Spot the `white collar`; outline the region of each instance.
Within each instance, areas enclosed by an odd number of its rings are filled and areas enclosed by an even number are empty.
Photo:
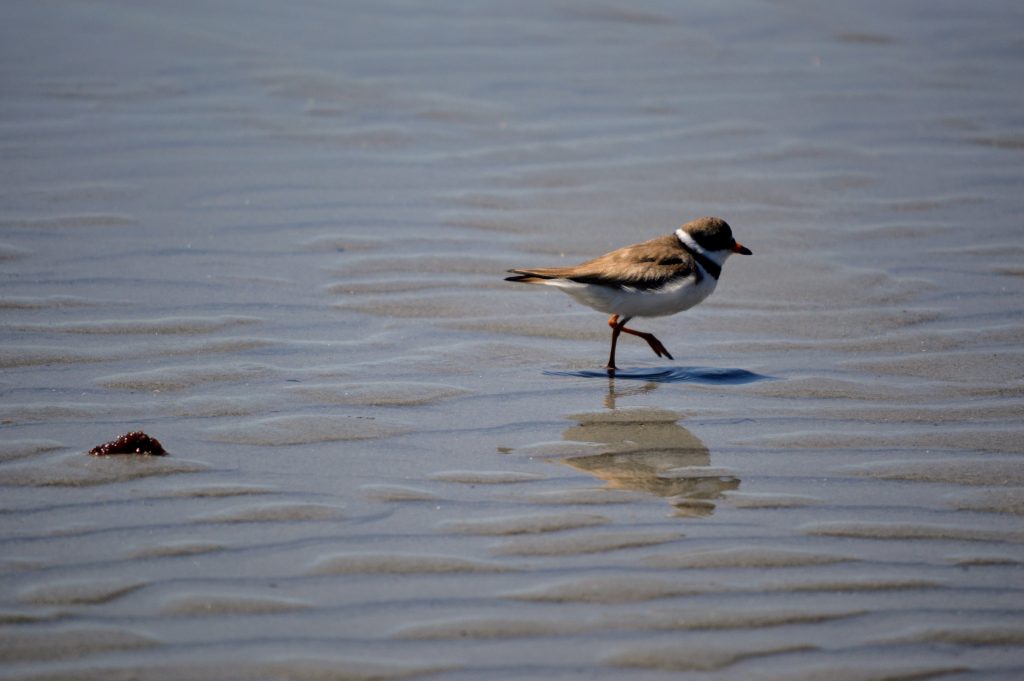
[[[708,251],[697,243],[686,231],[679,227],[675,232],[680,241],[684,243],[690,249],[702,255],[708,256],[710,255]]]

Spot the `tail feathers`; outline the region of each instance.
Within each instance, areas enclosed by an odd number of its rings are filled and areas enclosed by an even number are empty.
[[[516,276],[506,277],[505,281],[533,284],[543,283],[552,279],[559,278],[555,275],[536,271],[522,270],[508,270]]]

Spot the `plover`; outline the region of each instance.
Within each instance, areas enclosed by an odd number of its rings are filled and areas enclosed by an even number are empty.
[[[566,267],[513,269],[506,281],[555,286],[591,308],[612,315],[607,322],[612,329],[610,354],[606,368],[611,374],[616,370],[615,355],[618,337],[623,332],[640,337],[648,343],[658,357],[674,358],[654,335],[626,327],[631,318],[667,316],[692,308],[708,297],[716,287],[724,261],[734,253],[750,255],[751,251],[736,241],[728,224],[718,217],[702,217],[687,223],[671,234],[616,250],[575,266]]]

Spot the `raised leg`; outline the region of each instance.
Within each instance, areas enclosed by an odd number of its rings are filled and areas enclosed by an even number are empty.
[[[669,359],[674,359],[660,341],[651,333],[638,331],[624,326],[632,318],[626,318],[620,321],[617,315],[612,315],[608,322],[609,326],[613,328],[612,349],[612,354],[607,368],[611,369],[615,369],[614,362],[614,356],[615,346],[619,333],[624,332],[639,337],[645,340],[658,357],[664,356]]]
[[[622,327],[621,331],[643,338],[649,345],[656,355],[660,357],[664,356],[670,359],[674,359],[672,356],[663,345],[653,334],[646,332],[642,332],[627,328]]]

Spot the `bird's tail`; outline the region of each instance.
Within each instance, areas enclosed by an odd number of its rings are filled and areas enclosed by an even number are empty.
[[[533,284],[540,284],[546,281],[557,278],[557,275],[531,270],[507,270],[516,276],[506,277],[505,281]]]

